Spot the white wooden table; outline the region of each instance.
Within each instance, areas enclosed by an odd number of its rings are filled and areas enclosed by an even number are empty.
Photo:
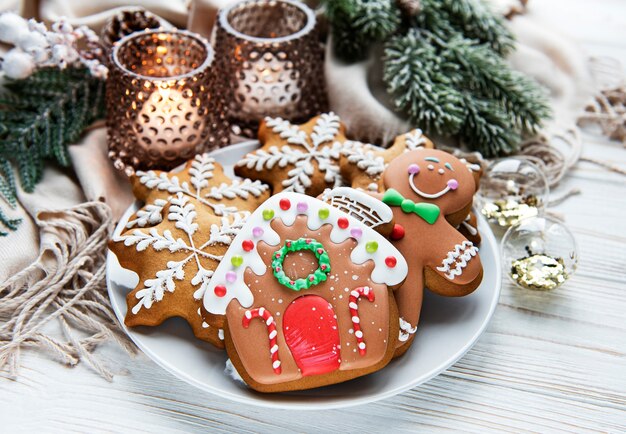
[[[553,209],[565,215],[578,241],[581,257],[578,273],[561,289],[548,293],[521,291],[505,281],[499,306],[489,327],[472,350],[445,373],[423,385],[389,400],[344,410],[296,413],[243,406],[199,391],[168,374],[142,354],[132,360],[112,346],[101,351],[122,374],[109,384],[82,365],[71,370],[33,352],[26,352],[20,378],[14,381],[0,376],[0,431],[154,432],[225,431],[357,431],[376,432],[452,430],[457,431],[579,431],[626,432],[626,178],[581,162],[556,193],[578,186],[584,193]],[[589,54],[613,56],[626,65],[626,2],[619,0],[585,1],[559,0],[534,0],[533,11],[547,23],[574,37]],[[619,145],[585,133],[585,155],[610,161],[626,169],[626,150]]]

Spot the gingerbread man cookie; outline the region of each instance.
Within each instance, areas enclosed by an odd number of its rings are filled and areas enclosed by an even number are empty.
[[[380,199],[393,210],[395,226],[391,236],[394,245],[409,260],[409,270],[405,284],[395,292],[402,323],[399,347],[395,355],[403,354],[412,342],[420,314],[424,286],[441,295],[450,296],[461,296],[471,293],[481,283],[483,271],[477,248],[456,229],[468,216],[477,187],[479,176],[472,166],[443,151],[423,148],[397,156],[388,166],[383,175],[383,182],[386,190]]]
[[[269,196],[269,187],[257,181],[230,179],[225,176],[221,166],[206,154],[197,156],[180,172],[139,172],[132,178],[134,194],[146,204],[130,218],[123,233],[109,242],[109,247],[117,257],[121,266],[139,274],[139,283],[127,296],[128,309],[125,320],[127,326],[157,326],[170,317],[178,316],[187,320],[197,337],[223,347],[219,328],[210,326],[211,317],[201,310],[201,299],[215,269],[249,213]]]
[[[271,392],[306,389],[340,382],[382,369],[391,359],[396,347],[399,320],[391,289],[402,284],[407,272],[407,263],[398,250],[374,228],[390,223],[393,214],[386,205],[362,193],[363,204],[355,200],[356,212],[345,212],[321,200],[297,193],[284,192],[273,196],[251,215],[216,270],[204,295],[204,308],[213,315],[225,315],[225,341],[228,354],[237,371],[248,385],[258,391]],[[369,211],[374,219],[364,220],[355,218],[363,210]]]
[[[269,183],[274,194],[283,191],[292,191],[317,196],[326,189],[340,186],[342,182],[339,166],[341,152],[346,146],[345,129],[338,116],[331,112],[316,117],[302,125],[294,125],[280,118],[267,118],[261,123],[258,134],[262,147],[248,154],[235,165],[235,173],[241,176]]]

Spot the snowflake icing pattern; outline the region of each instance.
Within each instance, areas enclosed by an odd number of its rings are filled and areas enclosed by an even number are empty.
[[[239,211],[235,206],[228,206],[219,202],[226,199],[257,197],[268,190],[267,186],[259,181],[238,180],[211,186],[209,181],[214,178],[215,160],[204,153],[195,157],[188,170],[190,176],[189,181],[180,181],[179,177],[166,172],[137,172],[139,182],[153,192],[159,193],[152,201],[141,208],[127,224],[128,231],[114,241],[123,242],[126,247],[133,247],[138,252],[143,252],[149,248],[157,252],[166,250],[172,253],[188,253],[182,259],[172,260],[164,260],[163,268],[152,278],[145,279],[142,283],[143,288],[136,291],[135,298],[139,301],[132,308],[132,313],[136,315],[142,308],[149,309],[153,303],[161,301],[167,292],[174,293],[177,283],[185,279],[185,273],[191,263],[195,265],[190,282],[194,289],[193,297],[197,300],[201,299],[213,273],[222,256],[207,251],[218,245],[224,246],[224,252],[243,225],[250,211]],[[205,207],[214,216],[210,223],[208,232],[209,238],[200,244],[197,238],[200,233],[207,233],[198,225],[197,206]],[[164,220],[166,214],[169,222],[175,222],[175,229],[160,230],[159,226]]]
[[[311,177],[315,172],[311,161],[316,161],[320,171],[324,173],[324,180],[334,188],[342,185],[342,180],[338,163],[342,151],[348,145],[335,141],[340,129],[340,118],[332,112],[321,115],[313,128],[312,134],[308,135],[296,125],[280,118],[266,118],[266,125],[282,139],[286,140],[288,144],[299,146],[302,150],[288,146],[273,146],[266,150],[260,149],[244,157],[238,164],[257,171],[271,170],[276,166],[282,169],[288,165],[296,166],[287,173],[288,178],[282,182],[285,191],[304,193],[306,189],[312,185]]]

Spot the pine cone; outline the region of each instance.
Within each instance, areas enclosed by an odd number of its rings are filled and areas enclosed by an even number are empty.
[[[167,28],[172,27],[169,23],[161,18],[141,8],[135,8],[126,10],[119,12],[110,18],[103,27],[101,34],[102,43],[107,49],[113,46],[113,44],[129,34],[142,30],[162,27]]]
[[[396,0],[398,6],[405,15],[412,17],[418,15],[421,10],[421,5],[420,0]]]

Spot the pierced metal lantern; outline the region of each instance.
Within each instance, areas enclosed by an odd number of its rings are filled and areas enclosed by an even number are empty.
[[[286,0],[243,0],[220,11],[217,22],[216,39],[216,66],[225,94],[230,96],[227,105],[228,120],[249,133],[256,133],[256,127],[265,116],[279,117],[296,122],[302,122],[327,109],[327,101],[323,67],[324,53],[316,28],[315,13],[302,2]]]
[[[118,42],[112,51],[106,95],[109,154],[115,166],[130,175],[136,170],[159,169],[172,169],[197,154],[229,144],[229,127],[225,117],[222,98],[217,95],[214,83],[215,77],[212,70],[213,50],[205,39],[190,32],[178,30],[147,30],[131,34]]]

